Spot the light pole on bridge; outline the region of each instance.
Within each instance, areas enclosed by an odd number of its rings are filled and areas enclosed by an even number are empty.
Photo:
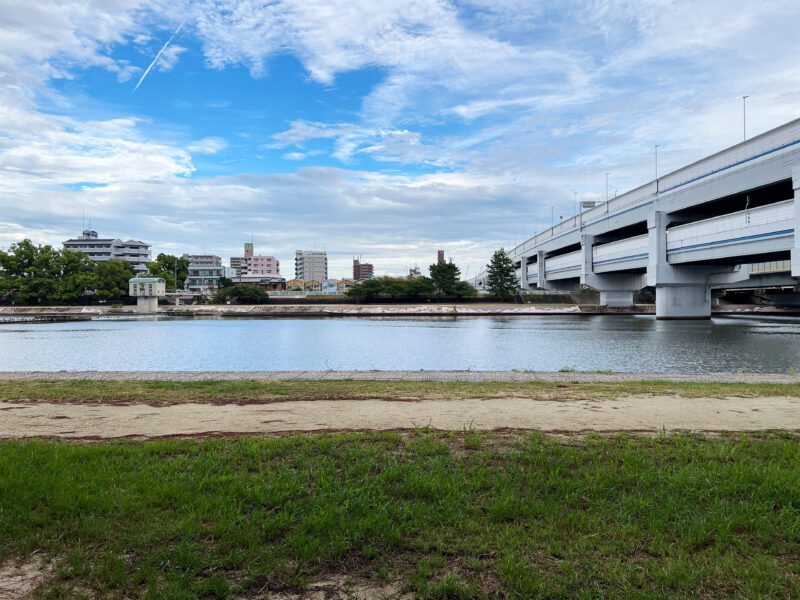
[[[750,96],[748,95],[744,95],[743,97],[742,95],[743,105],[743,141],[746,141],[746,99]]]

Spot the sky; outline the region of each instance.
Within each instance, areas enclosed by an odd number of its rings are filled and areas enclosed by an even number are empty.
[[[55,245],[79,235],[85,221],[103,237],[136,238],[150,243],[155,254],[212,253],[226,258],[241,255],[243,242],[254,240],[256,253],[277,256],[286,279],[292,277],[295,250],[328,250],[330,277],[349,277],[354,255],[374,264],[376,274],[401,274],[417,264],[425,273],[441,248],[458,264],[465,279],[478,273],[496,248],[509,247],[575,212],[575,200],[603,199],[607,172],[611,194],[631,189],[654,178],[654,146],[658,144],[659,172],[666,173],[742,140],[742,95],[747,97],[748,137],[800,117],[800,2],[751,0],[543,2],[532,0],[233,1],[129,0],[0,0],[0,249],[26,238]]]

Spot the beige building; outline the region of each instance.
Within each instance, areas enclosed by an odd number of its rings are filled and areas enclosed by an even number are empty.
[[[297,250],[295,260],[295,278],[306,281],[313,280],[323,281],[328,279],[328,274],[327,255],[326,251],[309,251]]]

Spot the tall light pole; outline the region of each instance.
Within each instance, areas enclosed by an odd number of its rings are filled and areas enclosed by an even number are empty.
[[[743,141],[746,141],[746,99],[750,96],[748,95],[744,95],[743,97],[742,95],[743,105]]]
[[[658,150],[659,144],[655,144],[655,175],[656,181],[658,178]]]
[[[605,172],[605,201],[608,202],[608,182],[609,172]]]
[[[656,190],[656,194],[657,196],[659,191],[658,178],[658,150],[659,144],[655,144],[654,149],[655,147],[655,174]]]

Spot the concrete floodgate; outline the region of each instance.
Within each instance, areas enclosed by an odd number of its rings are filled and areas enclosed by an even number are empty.
[[[525,398],[392,400],[325,400],[223,405],[192,403],[154,407],[146,404],[101,405],[34,402],[0,402],[0,438],[52,437],[84,439],[147,438],[225,434],[412,429],[426,427],[444,430],[467,430],[528,429],[548,432],[621,431],[641,432],[794,430],[800,429],[800,398],[778,396],[705,398],[685,398],[677,396],[631,395],[611,399],[591,400],[538,400]]]

